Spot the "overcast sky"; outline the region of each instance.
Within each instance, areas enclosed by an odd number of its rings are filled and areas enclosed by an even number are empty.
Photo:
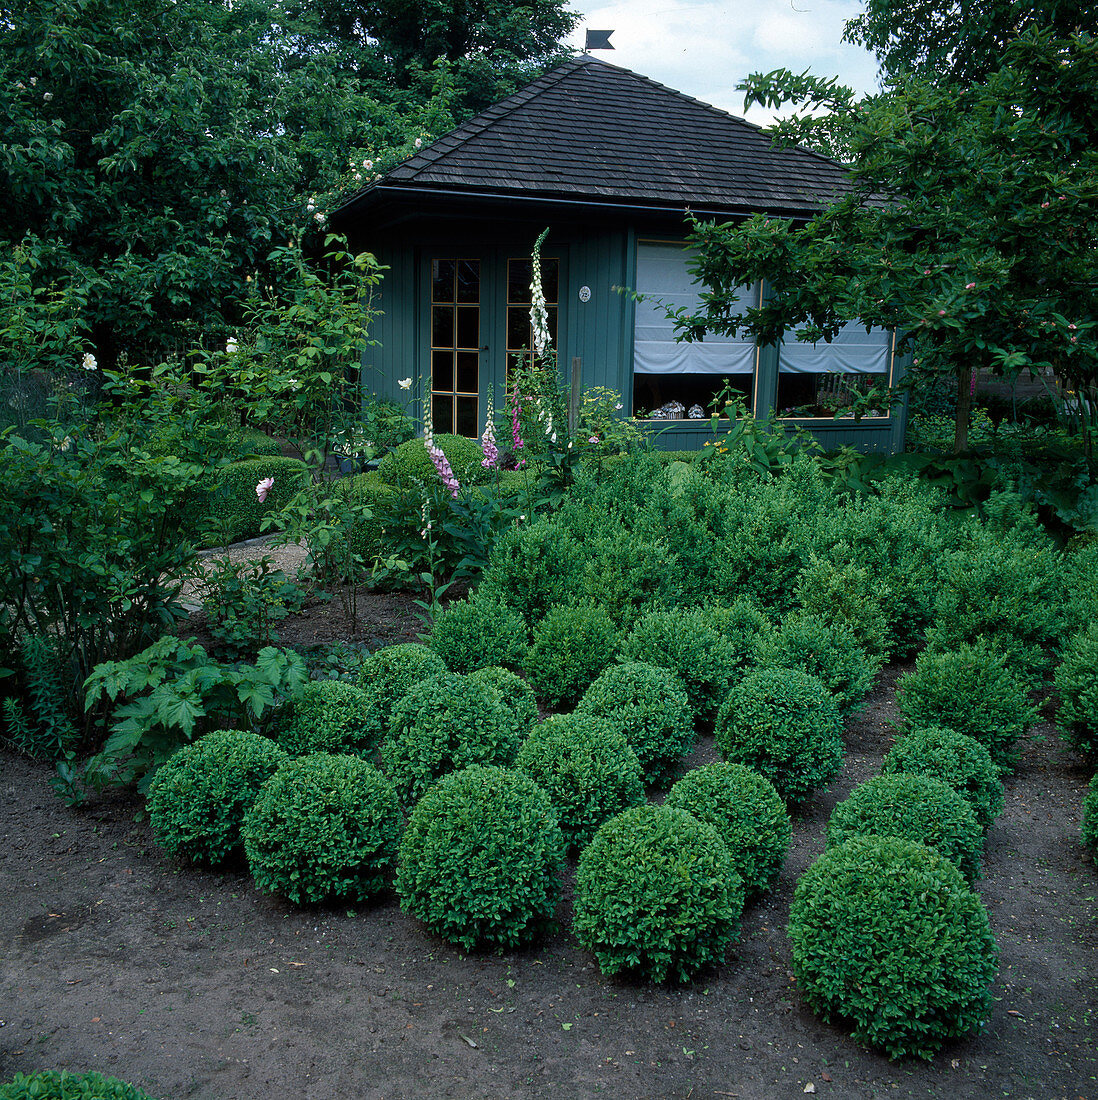
[[[613,51],[596,51],[595,56],[650,78],[731,113],[763,125],[771,120],[771,113],[754,107],[744,115],[743,94],[734,87],[751,72],[768,72],[781,67],[825,77],[836,77],[861,92],[876,91],[876,61],[866,50],[841,42],[843,23],[863,10],[859,0],[617,0],[574,0],[570,6],[581,14],[581,25],[571,42],[582,49],[585,28],[613,30]]]

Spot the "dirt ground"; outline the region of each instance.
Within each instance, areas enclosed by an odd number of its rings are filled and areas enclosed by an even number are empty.
[[[993,1018],[984,1033],[948,1048],[932,1062],[890,1063],[808,1012],[793,983],[785,927],[795,881],[822,849],[826,820],[834,804],[876,771],[890,743],[897,668],[886,669],[866,709],[848,725],[846,765],[840,777],[795,817],[792,850],[774,892],[746,911],[739,942],[725,963],[684,988],[654,987],[604,978],[570,935],[570,880],[559,910],[560,932],[530,949],[509,955],[464,955],[403,914],[392,894],[367,909],[299,909],[257,893],[242,869],[214,875],[174,864],[158,849],[148,825],[134,820],[142,801],[132,793],[115,793],[75,811],[52,796],[46,769],[8,754],[0,758],[0,1080],[42,1068],[95,1069],[134,1082],[159,1099],[382,1098],[677,1098],[914,1097],[1098,1100],[1098,1004],[1094,992],[1098,921],[1098,872],[1079,842],[1079,815],[1087,774],[1046,723],[1027,741],[1021,768],[1008,784],[1006,808],[989,833],[980,891],[1001,952]],[[420,624],[405,598],[391,595],[366,611],[365,639],[406,640]],[[324,633],[323,607],[300,629],[310,645]],[[692,763],[713,759],[712,738],[703,738]],[[334,635],[340,632],[335,602],[327,606]]]

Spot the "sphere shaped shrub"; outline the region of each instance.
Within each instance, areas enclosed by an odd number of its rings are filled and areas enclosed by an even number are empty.
[[[352,684],[338,680],[318,680],[305,683],[289,702],[288,713],[278,737],[279,745],[293,756],[320,752],[336,754],[367,755],[375,746],[379,739],[382,717],[370,693]]]
[[[893,1059],[913,1054],[928,1059],[946,1042],[978,1030],[990,1018],[993,1002],[991,986],[997,970],[997,951],[984,907],[953,863],[920,843],[892,836],[861,836],[826,851],[801,878],[795,892],[788,926],[794,972],[806,1003],[828,1023],[834,1018],[853,1025],[853,1038],[884,1050]]]
[[[770,621],[755,601],[749,597],[741,596],[728,605],[718,604],[707,604],[703,609],[709,620],[732,650],[736,667],[741,669],[757,664],[757,650],[760,643],[772,629]]]
[[[630,971],[658,983],[668,979],[686,981],[707,964],[720,962],[738,931],[744,900],[743,888],[724,843],[713,828],[680,809],[643,804],[619,814],[602,825],[580,858],[576,875],[573,930],[582,947],[593,952],[601,970],[609,975]]]
[[[938,725],[913,730],[900,739],[884,758],[881,772],[885,774],[922,774],[943,781],[968,800],[982,829],[987,830],[1004,806],[1004,793],[998,770],[986,748],[973,738]]]
[[[968,800],[942,781],[921,774],[891,774],[877,776],[854,788],[848,797],[834,808],[827,827],[827,847],[835,847],[855,835],[893,835],[920,842],[954,863],[969,882],[974,881],[979,872],[983,841],[983,831]]]
[[[583,694],[576,711],[606,721],[621,731],[640,762],[646,784],[662,784],[671,780],[678,771],[683,757],[692,750],[696,736],[691,709],[686,691],[674,673],[665,668],[636,661],[629,661],[607,667]]]
[[[976,645],[962,644],[955,650],[944,652],[924,652],[917,658],[914,671],[902,677],[897,685],[897,697],[900,709],[912,727],[941,725],[973,737],[987,748],[999,770],[1013,769],[1018,759],[1016,741],[1035,722],[1037,711],[1030,703],[1024,681],[1007,667],[1005,657],[985,642]]]
[[[533,640],[527,659],[526,674],[538,697],[552,708],[571,707],[599,674],[613,659],[618,643],[617,633],[606,612],[600,606],[588,604],[583,606],[559,605],[552,607],[534,629]]]
[[[527,655],[527,627],[521,616],[490,593],[484,595],[474,594],[470,599],[452,602],[435,618],[430,643],[431,647],[442,659],[450,671],[467,674],[484,667],[495,666],[521,670]]]
[[[519,740],[525,739],[538,719],[538,711],[536,699],[532,688],[524,679],[508,669],[496,666],[488,666],[469,674],[470,679],[475,682],[489,685],[499,693],[504,705],[512,716],[514,729]]]
[[[1081,838],[1084,845],[1098,863],[1098,774],[1092,778],[1083,802],[1081,825]]]
[[[770,781],[751,769],[739,764],[713,763],[693,770],[677,782],[668,794],[665,805],[686,811],[715,830],[727,847],[734,869],[741,879],[747,898],[761,893],[768,888],[781,870],[791,842],[791,823],[785,806]]]
[[[560,872],[566,845],[549,797],[526,775],[499,767],[473,766],[444,777],[424,795],[411,816],[401,848],[396,885],[403,910],[425,922],[437,935],[468,950],[476,947],[513,948],[536,937],[552,921],[560,891]]]
[[[707,610],[650,611],[640,619],[623,643],[621,649],[623,658],[655,665],[668,669],[678,677],[686,691],[695,719],[711,721],[739,671],[739,655],[722,635]]]
[[[570,715],[556,715],[534,728],[521,748],[515,761],[515,769],[529,775],[550,797],[569,846],[584,847],[607,818],[644,800],[643,774],[637,756],[620,730],[594,716],[577,712]]]
[[[415,686],[396,704],[388,736],[381,746],[380,759],[382,768],[392,781],[402,804],[410,808],[438,778],[473,764],[510,764],[522,742],[513,714],[503,702],[499,692],[489,684],[459,674],[442,673]]]
[[[378,475],[387,482],[397,485],[407,485],[414,481],[430,483],[437,480],[437,472],[422,440],[417,438],[402,443],[383,457],[378,466]],[[483,454],[477,440],[447,433],[439,433],[434,436],[435,443],[443,451],[457,479],[464,485],[486,480],[488,473],[482,466]]]
[[[392,784],[374,767],[358,757],[317,753],[288,761],[263,786],[243,825],[243,840],[250,871],[259,891],[283,895],[297,905],[334,900],[362,900],[382,890],[395,862],[403,821]]]
[[[378,649],[362,663],[358,684],[370,695],[376,717],[378,740],[388,732],[394,707],[414,686],[433,676],[448,670],[438,653],[419,643],[401,643]]]
[[[214,867],[241,850],[241,826],[261,787],[288,758],[274,741],[250,732],[218,729],[176,751],[156,773],[148,789],[147,807],[151,825],[161,846],[173,856]]]
[[[760,666],[796,668],[817,677],[834,697],[842,714],[851,715],[861,708],[880,668],[880,659],[870,656],[860,644],[852,628],[842,620],[828,621],[813,612],[797,610],[785,615],[776,629],[761,636],[756,646],[756,660]]]
[[[106,1077],[96,1072],[73,1073],[68,1071],[44,1070],[28,1075],[18,1073],[10,1082],[0,1083],[0,1100],[153,1100],[145,1092],[133,1085],[112,1077]]]
[[[839,772],[843,758],[842,722],[835,700],[817,678],[795,669],[758,668],[748,673],[728,694],[720,710],[715,727],[716,745],[727,761],[745,765],[768,779],[786,802],[798,802],[825,785]]]
[[[1085,630],[1072,636],[1063,649],[1060,663],[1055,672],[1055,683],[1059,698],[1057,721],[1066,740],[1090,762],[1098,764],[1098,622],[1091,622]]]

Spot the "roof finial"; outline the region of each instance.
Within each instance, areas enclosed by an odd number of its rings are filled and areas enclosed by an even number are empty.
[[[585,53],[594,50],[613,50],[614,48],[609,42],[610,35],[615,32],[612,30],[586,30],[586,37],[584,51]]]

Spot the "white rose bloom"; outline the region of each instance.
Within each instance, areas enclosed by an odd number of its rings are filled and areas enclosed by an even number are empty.
[[[91,371],[97,369],[97,361],[94,355],[90,353],[86,353],[83,357],[82,363],[83,369]]]
[[[409,390],[411,386],[413,378],[409,377],[398,381],[398,385],[400,389],[405,390]]]

